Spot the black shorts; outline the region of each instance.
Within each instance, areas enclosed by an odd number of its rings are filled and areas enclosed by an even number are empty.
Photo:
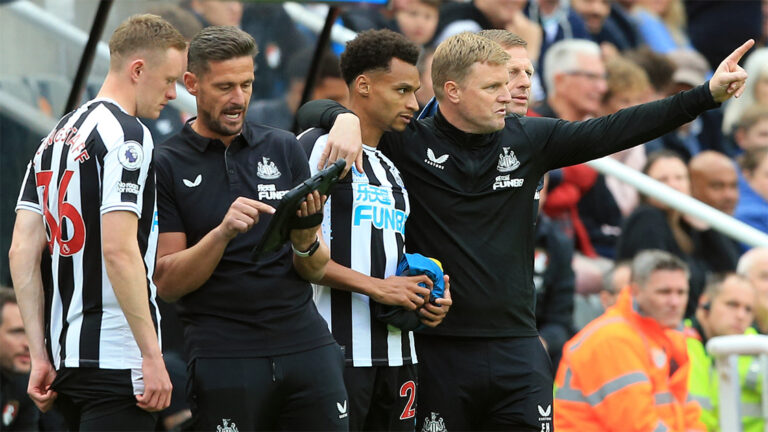
[[[466,338],[417,335],[416,344],[418,357],[419,389],[416,430],[427,432],[444,430],[453,431],[484,430],[529,431],[552,431],[553,374],[551,362],[538,337],[514,338]]]
[[[58,393],[55,403],[56,407],[65,419],[70,430],[91,431],[125,431],[154,430],[157,419],[157,415],[138,408],[135,396],[138,388],[144,388],[141,382],[141,370],[119,370],[88,368],[60,368],[51,387]]]
[[[350,404],[350,416],[349,423],[351,431],[413,431],[416,411],[416,392],[417,388],[416,365],[393,366],[354,367],[349,365],[345,368],[344,377]]]
[[[343,382],[344,357],[340,347],[335,343],[307,351],[274,357],[244,358],[198,358],[190,364],[189,372],[188,395],[193,417],[193,429],[211,431],[230,428],[242,431],[269,430],[296,430],[347,431],[349,418],[347,395]]]

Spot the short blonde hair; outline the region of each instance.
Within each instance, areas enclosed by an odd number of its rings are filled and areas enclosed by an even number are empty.
[[[437,99],[441,99],[443,95],[443,87],[447,81],[462,83],[469,73],[472,66],[476,63],[487,63],[493,65],[505,65],[510,57],[499,44],[487,38],[473,33],[464,32],[450,37],[438,45],[433,57],[431,74],[433,82],[433,89]]]
[[[131,54],[144,50],[151,50],[164,51],[172,47],[183,52],[186,48],[186,39],[167,21],[159,16],[151,14],[132,15],[119,25],[113,34],[109,42],[111,69],[119,66],[125,58]]]

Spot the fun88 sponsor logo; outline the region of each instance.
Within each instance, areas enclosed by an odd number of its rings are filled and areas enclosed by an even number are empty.
[[[407,217],[404,211],[394,208],[393,202],[388,189],[367,184],[357,184],[355,187],[355,206],[353,218],[353,225],[359,226],[366,221],[370,221],[374,227],[381,229],[387,229],[397,231],[404,235],[404,230],[405,222]]]

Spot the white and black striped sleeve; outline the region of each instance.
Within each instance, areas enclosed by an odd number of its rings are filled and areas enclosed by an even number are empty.
[[[28,210],[43,215],[43,210],[40,204],[40,198],[38,194],[36,180],[36,175],[34,167],[34,161],[29,161],[27,168],[21,187],[16,207],[16,211],[21,210]]]
[[[113,211],[131,211],[141,218],[142,212],[144,190],[152,158],[153,144],[151,136],[147,129],[137,120],[125,117],[125,119],[116,118],[112,121],[98,123],[98,133],[106,149],[103,172],[103,189],[101,207],[101,214]]]

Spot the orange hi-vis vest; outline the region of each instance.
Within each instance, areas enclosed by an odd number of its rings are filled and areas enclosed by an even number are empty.
[[[589,324],[565,345],[555,381],[554,420],[557,432],[623,431],[672,431],[707,430],[700,420],[700,406],[689,397],[687,386],[689,363],[684,336],[680,331],[664,328],[654,320],[639,314],[628,289],[623,289],[615,306],[608,309],[606,313]]]

